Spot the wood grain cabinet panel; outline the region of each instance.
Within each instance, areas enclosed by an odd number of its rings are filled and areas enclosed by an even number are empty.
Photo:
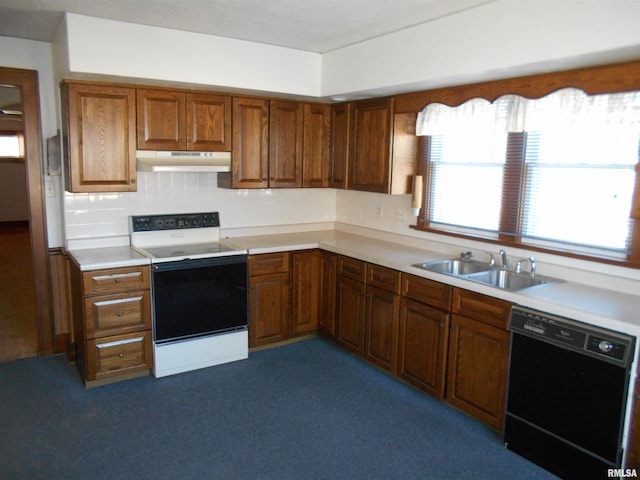
[[[153,365],[151,307],[150,290],[150,269],[148,265],[87,271],[82,271],[74,261],[70,263],[71,302],[73,317],[74,345],[76,364],[86,385],[99,385],[104,380],[109,382],[141,375],[148,375]]]
[[[269,254],[253,255],[249,256],[249,307],[250,311],[249,330],[249,342],[250,348],[288,339],[291,331],[290,322],[291,311],[290,302],[290,252],[278,252]]]
[[[297,252],[292,254],[292,283],[293,303],[291,333],[294,334],[309,333],[317,330],[320,310],[320,263],[321,259],[319,250],[314,250],[305,252]]]
[[[218,186],[226,188],[267,188],[269,184],[269,104],[268,100],[257,98],[234,97],[232,101],[232,160],[231,173],[218,173]]]
[[[343,275],[339,275],[338,279],[336,297],[336,319],[338,335],[338,342],[344,348],[360,356],[364,355],[365,310],[366,302],[366,297],[365,286],[363,283]]]
[[[351,103],[340,103],[331,106],[331,149],[329,169],[329,186],[333,188],[338,188],[345,189],[347,185],[350,148]]]
[[[151,330],[146,330],[129,334],[106,337],[101,339],[92,339],[87,342],[87,378],[91,380],[100,380],[135,372],[148,370],[152,364],[152,337]]]
[[[353,109],[350,140],[349,174],[347,184],[349,189],[385,193],[390,193],[391,177],[391,145],[392,123],[392,102],[390,98],[372,99],[353,103]]]
[[[398,328],[400,297],[395,293],[367,285],[366,290],[365,350],[364,355],[367,360],[392,373],[396,373],[398,333]]]
[[[315,188],[327,187],[329,183],[329,170],[331,142],[330,133],[331,106],[327,105],[319,104],[304,104],[303,164],[303,186]]]
[[[450,315],[448,311],[441,310],[408,298],[402,298],[398,340],[398,362],[397,373],[399,377],[440,400],[444,398],[446,374],[446,360]]]
[[[332,253],[321,251],[320,284],[320,289],[321,293],[320,304],[319,331],[331,339],[335,339],[336,335],[336,292],[337,270],[337,256]]]
[[[510,334],[506,330],[497,328],[485,323],[454,314],[451,319],[446,397],[449,403],[483,421],[497,430],[502,430],[504,418]]]
[[[135,89],[118,86],[67,82],[61,86],[62,126],[65,148],[65,188],[71,192],[108,192],[137,191]]]
[[[137,146],[141,150],[214,151],[231,151],[231,97],[223,95],[195,93],[189,93],[168,89],[137,89]]]
[[[293,101],[271,100],[269,106],[269,188],[287,188],[302,187],[302,164],[304,119],[303,114],[303,104]]]

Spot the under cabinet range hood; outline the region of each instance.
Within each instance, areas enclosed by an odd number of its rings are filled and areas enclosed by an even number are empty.
[[[161,151],[154,151],[138,150],[136,155],[137,157],[137,170],[144,172],[230,172],[231,152],[225,152]]]

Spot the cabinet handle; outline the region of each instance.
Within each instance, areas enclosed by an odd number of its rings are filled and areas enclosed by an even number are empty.
[[[121,311],[117,313],[118,318],[119,317],[122,317],[124,314],[125,313]]]
[[[124,358],[124,353],[120,353],[119,356],[119,358],[122,358],[120,359]]]
[[[118,278],[116,278],[115,281],[115,283],[119,283],[118,284],[122,281]]]

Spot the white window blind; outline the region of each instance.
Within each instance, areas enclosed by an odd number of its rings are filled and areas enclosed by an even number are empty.
[[[427,185],[423,220],[432,228],[459,231],[490,237],[500,234],[518,238],[523,242],[579,252],[594,249],[627,254],[631,232],[630,214],[636,182],[634,167],[639,162],[640,140],[640,92],[635,92],[590,96],[577,89],[564,89],[540,99],[533,100],[513,95],[504,96],[492,103],[481,99],[473,99],[457,107],[431,103],[419,114],[416,132],[428,136],[426,159]]]

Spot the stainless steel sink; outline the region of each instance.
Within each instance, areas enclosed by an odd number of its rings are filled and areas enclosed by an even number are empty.
[[[511,291],[516,291],[537,286],[548,285],[562,282],[562,280],[552,278],[539,275],[532,276],[526,273],[519,273],[512,271],[500,269],[493,270],[469,275],[466,278],[472,281]]]
[[[414,264],[413,266],[434,272],[455,276],[462,276],[495,269],[495,267],[487,263],[474,260],[452,259],[448,259],[446,260],[442,260],[418,264]]]

